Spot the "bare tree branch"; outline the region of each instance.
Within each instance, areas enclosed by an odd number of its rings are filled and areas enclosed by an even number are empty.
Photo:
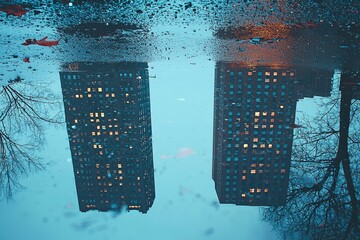
[[[44,166],[37,153],[44,143],[44,133],[46,124],[57,125],[63,123],[61,111],[62,107],[60,99],[51,93],[51,92],[45,85],[24,83],[18,81],[2,87],[1,86],[0,95],[1,108],[0,114],[0,197],[11,199],[13,195],[14,191],[22,187],[20,181],[21,177],[25,176],[31,171],[44,170]]]

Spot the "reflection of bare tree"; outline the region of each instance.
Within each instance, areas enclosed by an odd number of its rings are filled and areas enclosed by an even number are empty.
[[[360,235],[359,214],[359,168],[360,140],[359,136],[360,126],[358,113],[360,109],[359,101],[354,99],[355,94],[359,89],[356,84],[357,73],[344,73],[341,77],[341,96],[323,103],[321,112],[311,121],[303,118],[300,123],[303,127],[298,130],[294,140],[292,162],[292,168],[286,206],[264,209],[264,220],[272,223],[277,230],[286,236],[292,235],[292,238],[307,239],[355,239]]]
[[[11,198],[13,191],[21,186],[19,179],[22,175],[26,174],[31,170],[38,170],[44,168],[40,160],[36,155],[36,151],[42,146],[44,139],[44,123],[55,124],[59,124],[61,121],[60,116],[61,104],[55,96],[50,91],[45,84],[35,84],[23,83],[19,81],[13,81],[12,83],[1,87],[0,94],[1,109],[0,110],[0,176],[0,196],[2,195],[6,198]]]

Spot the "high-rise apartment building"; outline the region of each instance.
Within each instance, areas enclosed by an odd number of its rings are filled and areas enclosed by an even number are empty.
[[[235,63],[217,62],[215,76],[214,138],[213,147],[213,176],[216,190],[220,203],[231,203],[239,205],[281,205],[285,204],[288,183],[296,105],[298,94],[295,81],[295,74],[294,70],[287,68],[250,67]]]
[[[125,207],[129,210],[137,210],[145,214],[153,203],[155,197],[151,123],[149,81],[147,63],[134,63],[130,62],[112,63],[85,63],[81,62],[65,64],[60,74],[65,110],[67,127],[71,151],[80,211],[86,211],[94,209],[101,211],[119,210]]]
[[[273,206],[286,204],[286,200],[289,177],[293,137],[293,129],[299,127],[295,122],[296,105],[298,100],[305,97],[324,96],[329,96],[332,86],[331,81],[332,71],[315,71],[311,69],[298,69],[278,65],[268,66],[252,66],[236,62],[217,62],[215,72],[214,134],[213,145],[213,178],[220,203],[230,203],[240,205]]]

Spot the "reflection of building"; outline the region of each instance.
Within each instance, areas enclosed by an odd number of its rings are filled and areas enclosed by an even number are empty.
[[[314,69],[300,68],[296,68],[296,79],[299,83],[298,88],[299,86],[299,94],[300,94],[299,98],[308,97],[306,98],[311,98],[315,96],[329,97],[331,92],[332,86],[332,81],[328,81],[333,77],[333,72],[326,70]]]
[[[80,211],[86,211],[96,209],[101,211],[118,210],[125,206],[128,210],[135,209],[145,213],[152,205],[155,197],[151,131],[149,84],[148,72],[146,63],[74,63],[66,65],[60,73],[68,132],[77,190]]]
[[[353,93],[352,99],[360,100],[360,84],[359,73],[356,71],[344,71],[341,73],[340,90],[343,91],[345,90],[343,89],[351,89]]]
[[[218,62],[216,66],[215,81],[214,133],[213,152],[213,177],[218,198],[221,203],[233,203],[239,205],[285,205],[288,184],[293,135],[293,128],[298,127],[295,123],[296,101],[305,95],[299,91],[301,85],[295,78],[295,73],[294,69],[282,67],[275,68],[262,66],[254,67],[248,67],[238,63]],[[326,82],[331,82],[330,76]],[[315,95],[310,92],[306,95]],[[321,94],[328,94],[326,91]],[[330,94],[331,86],[328,90]]]

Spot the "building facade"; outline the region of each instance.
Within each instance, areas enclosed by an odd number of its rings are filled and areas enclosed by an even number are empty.
[[[237,62],[217,62],[215,72],[214,120],[213,139],[213,168],[212,176],[215,183],[215,187],[220,203],[226,203],[240,205],[271,206],[285,205],[286,200],[289,178],[294,128],[300,127],[295,122],[296,105],[298,100],[305,97],[324,96],[329,96],[332,89],[332,71],[317,71],[305,68],[300,69],[286,66],[275,65],[263,66],[251,66]]]
[[[296,103],[298,98],[298,93],[296,89],[295,74],[294,70],[289,68],[253,67],[244,66],[239,63],[218,62],[216,66],[215,77],[214,135],[213,146],[213,178],[220,203],[230,203],[240,205],[260,205],[265,206],[285,204],[289,175],[293,133],[295,122]]]
[[[81,63],[64,64],[60,74],[67,126],[80,211],[84,212],[89,210],[110,211],[118,211],[124,208],[128,210],[137,210],[145,214],[153,204],[155,196],[152,142],[149,83],[147,63],[134,63],[130,62],[112,63]]]

